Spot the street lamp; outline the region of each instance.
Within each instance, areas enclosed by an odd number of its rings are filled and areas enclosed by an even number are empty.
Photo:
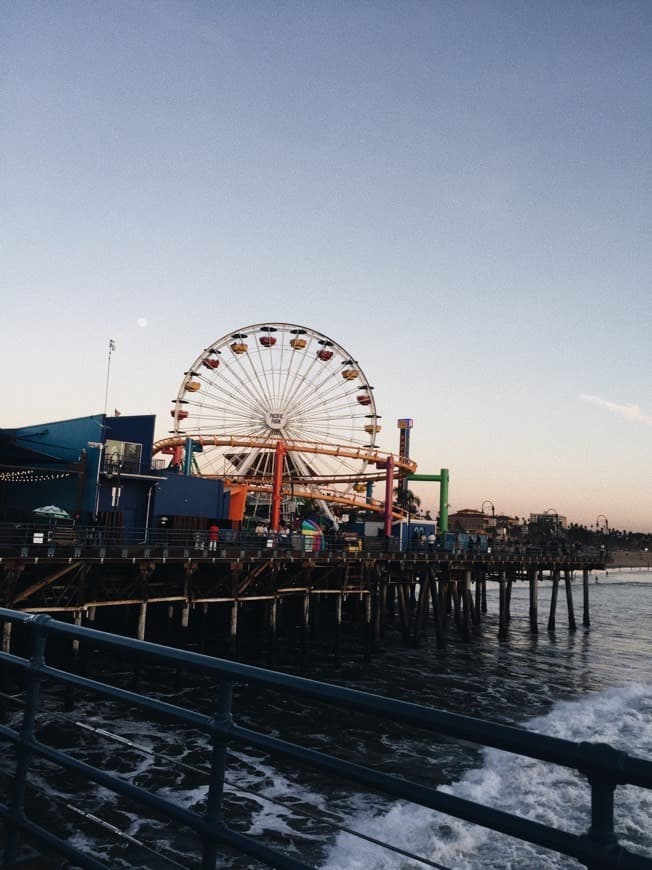
[[[109,346],[107,362],[106,380],[105,389],[104,415],[106,418],[107,412],[108,403],[109,385],[110,375],[111,357],[112,353],[116,348],[115,340],[111,339],[109,341]]]

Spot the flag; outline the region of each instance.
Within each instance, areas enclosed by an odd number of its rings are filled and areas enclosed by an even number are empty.
[[[115,351],[116,347],[116,344],[114,340],[112,339],[110,339],[109,344],[109,348],[110,352]]]

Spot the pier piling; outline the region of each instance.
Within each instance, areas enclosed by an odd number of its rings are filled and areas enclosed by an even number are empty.
[[[219,556],[169,552],[165,558],[154,549],[141,557],[125,550],[100,557],[94,552],[79,563],[63,556],[55,563],[30,554],[21,558],[21,571],[12,562],[0,567],[6,595],[12,594],[11,606],[35,612],[61,612],[74,622],[92,625],[98,606],[100,629],[183,648],[195,643],[206,654],[238,656],[238,650],[262,645],[265,653],[274,654],[278,638],[287,638],[305,658],[311,643],[326,640],[339,656],[351,625],[365,660],[380,649],[394,619],[405,643],[419,645],[427,632],[431,606],[437,649],[443,649],[453,625],[464,643],[480,632],[481,615],[487,611],[487,580],[498,581],[498,638],[505,641],[510,627],[513,582],[526,579],[529,593],[529,629],[532,636],[538,633],[538,596],[544,573],[552,582],[548,630],[554,633],[560,578],[564,574],[570,632],[576,630],[572,589],[573,571],[583,571],[583,626],[589,627],[589,573],[604,564],[604,556],[573,552],[508,552],[476,553],[423,551],[405,553],[371,550],[362,557],[327,550],[307,556],[286,550],[220,552]],[[11,626],[4,626],[3,649],[11,647]],[[86,652],[71,640],[73,661]]]
[[[482,577],[480,574],[476,574],[475,581],[475,604],[473,614],[473,622],[477,629],[481,624],[482,602]]]
[[[500,574],[499,585],[499,622],[498,639],[503,640],[507,639],[508,633],[507,629],[508,625],[507,610],[507,576],[506,571],[502,570]]]
[[[473,606],[473,599],[471,586],[472,576],[471,570],[467,569],[464,573],[463,600],[463,637],[466,642],[470,642],[472,638]]]
[[[530,630],[532,634],[538,634],[538,580],[539,572],[534,568],[530,568],[528,571],[529,595],[529,612]]]
[[[552,584],[550,604],[550,609],[548,623],[548,631],[554,634],[556,625],[556,611],[558,595],[558,591],[560,576],[560,569],[555,567],[552,572]]]
[[[430,596],[432,604],[433,617],[437,647],[439,649],[444,649],[446,646],[446,641],[442,616],[441,596],[437,586],[437,578],[435,572],[429,568],[429,584]]]
[[[590,627],[589,598],[589,569],[585,567],[583,570],[583,627]]]
[[[567,603],[569,631],[574,632],[577,628],[574,612],[574,605],[572,593],[572,572],[566,569],[564,573],[566,598]]]

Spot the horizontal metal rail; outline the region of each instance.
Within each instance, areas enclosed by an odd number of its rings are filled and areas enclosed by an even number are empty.
[[[11,789],[0,809],[7,826],[5,861],[14,860],[20,830],[47,849],[74,859],[79,866],[96,869],[105,866],[94,858],[76,853],[70,843],[59,839],[27,816],[25,798],[31,763],[37,756],[84,777],[195,832],[202,849],[202,870],[215,870],[220,846],[228,846],[274,867],[301,868],[309,866],[295,857],[230,829],[224,818],[223,799],[227,766],[227,748],[231,743],[252,746],[389,796],[405,800],[494,830],[577,859],[590,869],[620,867],[626,870],[652,870],[652,860],[621,847],[614,830],[614,792],[617,785],[628,784],[652,790],[652,763],[599,743],[568,741],[512,727],[271,671],[66,624],[44,615],[33,616],[0,608],[0,621],[22,624],[35,638],[31,658],[0,652],[0,665],[18,668],[24,676],[27,689],[21,730],[0,725],[0,738],[16,748],[16,762]],[[586,777],[591,796],[591,815],[586,832],[577,835],[420,784],[240,725],[233,717],[232,686],[243,681],[322,704],[331,705],[462,741],[495,748],[577,770]],[[40,705],[40,686],[44,682],[68,686],[121,704],[128,705],[208,733],[211,743],[206,813],[200,814],[38,741],[35,722]],[[45,662],[46,643],[50,636],[60,637],[163,664],[189,669],[215,678],[218,688],[215,712],[209,715],[54,667]]]
[[[94,560],[137,558],[199,560],[210,558],[258,557],[291,554],[319,558],[330,555],[353,559],[390,553],[394,557],[424,559],[436,562],[462,558],[480,565],[511,562],[515,565],[546,565],[557,563],[579,566],[602,567],[608,559],[607,551],[598,547],[552,544],[539,546],[499,543],[486,550],[472,543],[463,545],[444,544],[441,539],[434,545],[411,540],[401,548],[399,539],[374,536],[353,537],[331,533],[320,536],[315,544],[312,537],[298,532],[257,534],[253,531],[225,529],[219,531],[219,541],[210,541],[207,530],[186,530],[159,528],[124,529],[95,526],[33,523],[0,523],[0,558],[44,559],[53,557]]]

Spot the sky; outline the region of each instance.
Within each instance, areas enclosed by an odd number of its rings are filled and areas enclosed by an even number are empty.
[[[333,338],[357,359],[371,384],[384,425],[379,447],[398,452],[397,418],[414,418],[410,451],[423,474],[450,468],[450,511],[493,503],[496,512],[520,516],[551,510],[590,526],[603,514],[612,528],[652,530],[652,329],[652,4],[648,1],[430,0],[274,2],[6,0],[0,4],[0,277],[3,323],[0,351],[1,427],[23,426],[103,411],[109,339],[117,343],[110,370],[109,410],[158,414],[160,436],[169,429],[169,406],[188,367],[204,348],[228,333],[265,320],[302,324]],[[413,484],[425,507],[437,507],[437,484]]]

